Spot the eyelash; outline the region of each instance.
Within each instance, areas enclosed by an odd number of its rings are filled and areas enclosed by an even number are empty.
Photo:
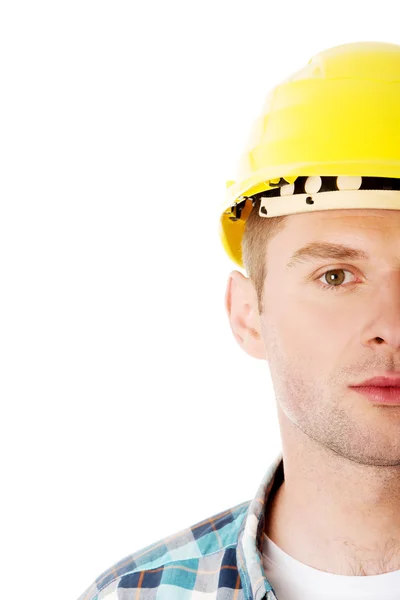
[[[316,281],[319,286],[323,289],[329,291],[337,291],[342,290],[345,286],[344,284],[333,286],[335,285],[322,284],[322,283],[318,281],[320,279],[327,273],[332,271],[341,270],[350,273],[355,276],[353,272],[347,269],[341,268],[336,268],[334,269],[330,269],[324,272],[320,275],[318,277]]]

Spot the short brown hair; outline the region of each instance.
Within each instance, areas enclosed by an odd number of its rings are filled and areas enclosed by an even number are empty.
[[[242,241],[242,261],[248,276],[254,284],[257,296],[259,314],[262,314],[264,307],[264,300],[263,295],[264,285],[267,274],[267,245],[268,241],[284,228],[286,215],[268,218],[259,216],[259,211],[261,198],[258,198],[255,203],[246,221]]]

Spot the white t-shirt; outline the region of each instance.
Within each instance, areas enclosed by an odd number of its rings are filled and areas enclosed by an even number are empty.
[[[362,600],[400,600],[400,570],[377,575],[363,576],[350,576],[327,573],[306,565],[291,557],[283,551],[264,533],[262,555],[262,562],[267,578],[276,592],[277,600],[337,600],[341,599]]]

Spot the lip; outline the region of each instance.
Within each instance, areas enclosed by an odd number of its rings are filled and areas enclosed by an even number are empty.
[[[398,405],[400,408],[400,386],[387,386],[383,387],[375,386],[349,386],[357,392],[367,397],[369,401],[380,404],[393,405]]]
[[[355,388],[364,387],[383,387],[381,388],[390,387],[400,387],[400,374],[392,375],[385,376],[380,376],[374,377],[365,381],[350,387],[357,387]]]

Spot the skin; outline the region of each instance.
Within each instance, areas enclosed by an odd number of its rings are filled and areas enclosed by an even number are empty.
[[[400,371],[400,210],[345,209],[320,211],[290,215],[284,229],[268,242],[266,257],[268,272],[264,285],[264,313],[258,314],[255,289],[250,279],[238,271],[232,271],[227,282],[225,305],[233,335],[240,347],[250,356],[267,361],[274,389],[281,437],[285,480],[266,508],[265,533],[285,552],[302,563],[328,573],[344,575],[376,575],[400,569],[400,406],[384,406],[374,403],[348,387],[391,370]],[[284,267],[294,251],[312,240],[339,243],[366,250],[371,260],[339,262],[334,259],[314,259],[289,270]],[[322,289],[318,283],[333,286],[326,273],[333,269],[341,282],[341,289],[336,291]]]

